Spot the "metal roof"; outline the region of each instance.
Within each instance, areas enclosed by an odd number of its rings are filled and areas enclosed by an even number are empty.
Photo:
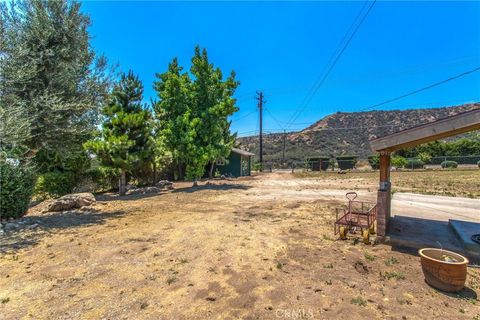
[[[255,154],[241,149],[236,148],[232,148],[231,151],[238,154],[246,156],[255,156]]]

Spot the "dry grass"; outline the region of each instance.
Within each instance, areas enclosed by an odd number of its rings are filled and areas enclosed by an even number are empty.
[[[474,198],[480,198],[480,170],[474,169],[457,169],[453,170],[427,170],[405,171],[396,171],[391,173],[392,191],[412,192],[416,193],[438,195],[452,196]],[[373,189],[378,186],[379,172],[351,172],[347,174],[338,174],[334,172],[297,172],[294,177],[303,178],[313,178],[336,182],[340,188],[347,189],[351,187]],[[347,182],[341,184],[340,181]]]

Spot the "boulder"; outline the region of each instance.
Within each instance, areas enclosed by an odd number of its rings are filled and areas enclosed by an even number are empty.
[[[153,193],[157,193],[161,191],[161,189],[157,187],[142,187],[140,188],[135,188],[131,189],[126,192],[126,195],[144,194]]]
[[[171,189],[173,189],[173,183],[167,180],[161,180],[157,182],[156,186],[160,188]]]
[[[48,212],[62,211],[80,208],[86,206],[90,206],[96,203],[96,200],[92,193],[77,193],[75,194],[71,194],[63,196],[62,197],[51,202],[48,206],[46,210]]]

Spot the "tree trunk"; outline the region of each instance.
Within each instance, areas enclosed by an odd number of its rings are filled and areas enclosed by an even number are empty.
[[[212,162],[210,167],[209,174],[209,179],[213,179],[213,172],[214,166],[214,162]]]
[[[183,171],[183,165],[180,161],[178,164],[178,180],[183,180],[184,176]]]
[[[119,181],[119,194],[120,196],[124,196],[126,192],[126,174],[125,170],[122,169],[121,171],[121,175]]]
[[[156,163],[157,162],[153,161],[153,186],[155,186],[157,182],[157,170]]]

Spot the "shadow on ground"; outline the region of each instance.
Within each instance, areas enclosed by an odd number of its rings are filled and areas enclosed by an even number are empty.
[[[154,197],[170,192],[169,190],[163,190],[159,192],[154,192],[142,194],[136,194],[123,196],[119,196],[118,193],[108,193],[96,194],[95,197],[97,201],[131,201],[145,199]]]
[[[191,193],[199,191],[208,190],[228,191],[231,190],[247,190],[251,188],[251,186],[244,185],[238,184],[212,184],[210,185],[203,185],[195,187],[189,187],[176,189],[171,192],[176,193],[180,192],[187,193]]]
[[[35,245],[44,237],[53,232],[58,230],[92,225],[103,224],[108,220],[123,216],[126,213],[122,211],[116,211],[114,212],[103,212],[84,214],[76,214],[73,212],[63,212],[50,215],[40,216],[33,216],[29,217],[38,227],[31,229],[28,228],[28,224],[17,229],[9,231],[1,238],[0,247],[0,252],[4,252],[13,251]]]

